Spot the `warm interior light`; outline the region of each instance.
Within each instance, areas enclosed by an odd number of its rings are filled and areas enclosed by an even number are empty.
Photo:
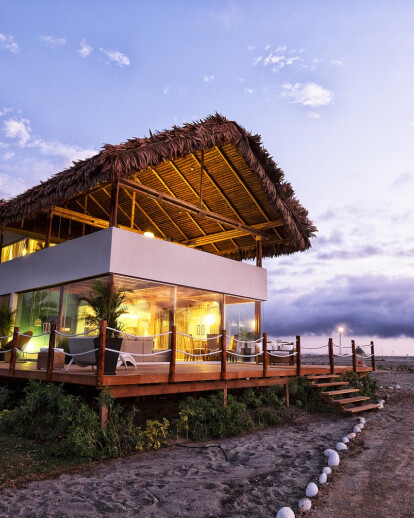
[[[155,237],[153,233],[149,231],[145,231],[143,235],[146,237],[153,238]]]
[[[205,324],[208,325],[212,325],[215,321],[215,316],[211,314],[207,314],[205,318]]]
[[[22,256],[25,256],[27,252],[27,250],[25,247],[22,252]]]

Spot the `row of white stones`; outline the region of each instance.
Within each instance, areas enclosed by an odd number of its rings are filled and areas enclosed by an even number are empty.
[[[347,443],[354,439],[359,432],[360,434],[365,427],[366,421],[364,417],[359,417],[359,423],[353,427],[353,431],[343,437],[341,441],[336,444],[336,450],[330,449],[329,448],[324,451],[324,455],[328,460],[328,466],[324,467],[319,477],[319,484],[323,485],[327,482],[327,478],[332,472],[332,467],[337,467],[340,463],[340,457],[338,452],[345,452],[348,448]],[[310,512],[312,507],[312,503],[310,499],[316,496],[319,490],[317,485],[313,482],[311,482],[306,486],[305,497],[300,500],[298,504],[299,511],[306,513]],[[293,511],[290,507],[283,507],[277,513],[276,518],[295,518],[295,515]]]

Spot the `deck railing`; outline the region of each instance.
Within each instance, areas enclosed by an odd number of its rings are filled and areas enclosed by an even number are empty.
[[[296,366],[295,373],[298,377],[303,374],[302,359],[302,350],[320,350],[327,347],[329,360],[330,373],[335,373],[335,357],[352,357],[352,371],[358,372],[359,367],[363,365],[365,360],[370,358],[372,370],[376,371],[374,341],[367,345],[358,345],[359,351],[364,348],[370,348],[370,354],[361,354],[358,350],[355,340],[351,340],[351,347],[342,346],[346,349],[351,349],[352,353],[334,354],[334,347],[340,347],[334,344],[333,339],[329,338],[328,343],[320,347],[302,347],[301,338],[298,334],[295,341],[296,351],[287,355],[296,357]],[[261,339],[246,343],[257,344],[262,341],[262,350],[249,355],[240,355],[227,349],[226,338],[226,331],[222,330],[214,339],[219,341],[219,349],[212,352],[220,357],[220,379],[224,381],[227,377],[227,361],[230,354],[234,357],[262,357],[262,377],[266,378],[274,375],[270,369],[270,357],[281,356],[277,351],[268,351],[269,340],[265,332]],[[99,346],[97,352],[97,368],[96,372],[97,386],[103,386],[105,356],[105,352],[116,353],[120,352],[106,348],[107,331],[122,333],[118,330],[107,328],[107,321],[101,321],[99,329]],[[176,359],[177,353],[191,354],[177,349],[177,336],[183,333],[177,333],[176,326],[172,326],[172,331],[162,334],[169,334],[169,349],[161,352],[170,352],[168,380],[170,384],[176,382]],[[42,336],[49,334],[49,343],[47,355],[46,381],[52,381],[56,339],[56,335],[67,336],[80,336],[78,335],[66,335],[57,331],[56,324],[51,324],[50,332],[42,334]],[[16,365],[19,335],[25,335],[19,331],[19,327],[15,327],[13,332],[11,346],[8,351],[0,351],[0,353],[11,352],[8,377],[14,377]],[[147,355],[141,353],[136,356],[151,356],[159,353],[154,353]],[[63,351],[65,355],[72,357],[77,356]],[[87,354],[92,351],[87,351],[79,354]],[[90,331],[79,335],[88,335]],[[129,336],[136,336],[128,333],[123,333]],[[25,352],[23,354],[39,354]],[[211,357],[212,351],[206,355]],[[206,356],[201,354],[195,356]]]

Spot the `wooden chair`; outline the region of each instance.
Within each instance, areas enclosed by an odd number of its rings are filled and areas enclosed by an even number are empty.
[[[237,352],[237,348],[239,344],[239,335],[236,334],[231,337],[229,346],[228,351],[235,353]],[[230,355],[227,355],[227,361],[230,362],[235,362],[237,361],[237,357],[232,354],[228,354]]]
[[[220,349],[220,344],[219,335],[217,334],[207,334],[207,339],[206,352],[211,351],[216,351]],[[213,361],[219,361],[221,358],[221,352],[217,352],[206,358]]]
[[[16,346],[16,362],[18,359],[24,352],[28,345],[33,333],[32,331],[25,331],[23,334],[19,334]],[[11,355],[11,351],[4,353],[4,361],[8,363],[10,362]],[[11,349],[12,345],[12,340],[4,345],[4,350]],[[25,334],[27,336],[21,336]],[[24,359],[20,361],[25,361]]]
[[[194,340],[192,335],[191,333],[188,337],[188,348],[185,349],[185,353],[193,354],[194,352]],[[196,359],[192,356],[187,355],[189,354],[185,354],[184,359],[184,361],[193,361]]]

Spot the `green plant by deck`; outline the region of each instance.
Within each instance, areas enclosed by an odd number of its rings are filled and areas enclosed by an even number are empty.
[[[157,449],[183,437],[188,440],[199,441],[241,435],[255,428],[280,425],[292,419],[295,409],[286,408],[282,388],[278,387],[245,390],[236,395],[229,395],[227,406],[223,406],[222,393],[215,393],[207,397],[188,397],[179,404],[178,416],[173,419],[149,420],[142,426],[137,426],[136,419],[139,410],[134,406],[127,408],[116,402],[107,391],[103,391],[94,405],[88,404],[78,396],[67,394],[63,385],[46,384],[32,379],[25,387],[23,397],[17,402],[13,402],[7,389],[0,386],[0,434],[9,435],[11,429],[18,436],[50,445],[57,455],[82,457],[89,459],[115,458],[146,449]],[[305,378],[301,377],[290,381],[289,386],[292,404],[308,412],[327,412],[332,410],[318,395]],[[362,379],[350,372],[348,378],[352,386],[355,382],[361,392],[372,397],[379,383],[369,375]],[[103,404],[109,408],[109,415],[106,430],[101,429],[98,410]]]

